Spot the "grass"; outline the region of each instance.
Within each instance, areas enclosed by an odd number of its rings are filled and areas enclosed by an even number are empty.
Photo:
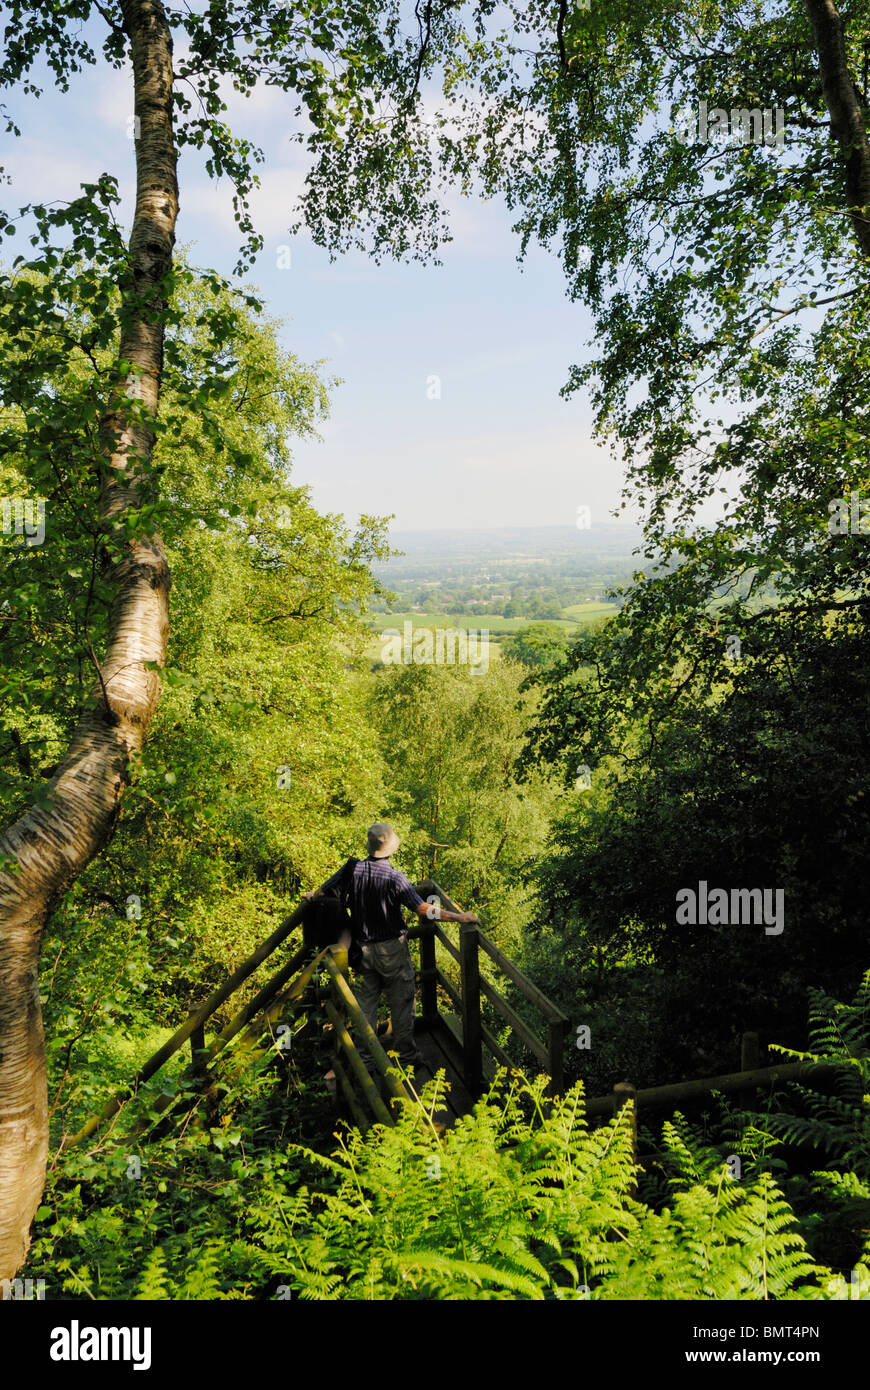
[[[506,618],[500,615],[468,613],[460,614],[407,610],[370,615],[370,625],[374,633],[380,634],[389,629],[403,633],[404,622],[410,622],[415,630],[452,628],[470,630],[479,633],[485,630],[489,633],[489,659],[499,660],[503,652],[497,637],[506,637],[534,623],[550,625],[569,635],[577,633],[589,624],[610,616],[617,611],[617,605],[598,601],[590,601],[572,605],[564,609],[561,619],[534,619],[526,617]],[[373,663],[382,660],[382,642],[380,636],[374,636],[365,648],[364,657]]]
[[[574,619],[579,621],[585,619],[607,615],[612,615],[618,611],[618,604],[597,600],[571,605],[563,609],[563,617]]]
[[[615,605],[590,603],[574,605],[564,610],[561,619],[535,619],[527,617],[506,618],[500,615],[470,613],[464,614],[450,614],[421,611],[405,611],[371,615],[371,625],[378,633],[388,629],[397,629],[401,634],[405,621],[411,622],[415,629],[426,628],[456,628],[473,629],[478,632],[485,629],[491,636],[512,634],[533,624],[548,623],[569,633],[583,624],[583,620],[611,614],[616,611]]]

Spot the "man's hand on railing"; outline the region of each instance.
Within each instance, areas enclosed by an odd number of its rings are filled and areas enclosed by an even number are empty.
[[[423,902],[417,906],[416,911],[421,918],[438,921],[452,922],[462,924],[480,924],[479,919],[475,913],[457,913],[449,911],[436,902]]]

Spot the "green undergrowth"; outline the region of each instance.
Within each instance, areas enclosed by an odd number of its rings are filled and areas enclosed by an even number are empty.
[[[737,1180],[677,1121],[664,1125],[662,1139],[666,1194],[639,1195],[628,1113],[598,1129],[588,1127],[580,1083],[553,1104],[543,1099],[544,1083],[513,1073],[445,1134],[434,1122],[443,1096],[441,1076],[404,1107],[395,1127],[374,1126],[364,1135],[337,1122],[322,1080],[323,1054],[301,1042],[290,1065],[268,1057],[225,1088],[204,1125],[192,1109],[161,1137],[137,1142],[113,1133],[90,1149],[63,1154],[55,1165],[37,1222],[26,1276],[45,1279],[48,1299],[344,1299],[383,1300],[846,1299],[850,1280],[813,1257],[798,1215],[771,1171],[746,1172]],[[854,1276],[865,1297],[870,1290],[870,1271],[860,1262]]]

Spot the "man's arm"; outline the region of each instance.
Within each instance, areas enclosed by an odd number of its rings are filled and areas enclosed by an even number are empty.
[[[325,891],[338,885],[344,872],[344,868],[339,870],[315,890],[302,893],[303,900],[311,900],[319,897],[323,895]]]
[[[452,913],[437,904],[425,902],[406,876],[397,872],[396,876],[399,892],[399,900],[408,909],[416,912],[423,919],[447,921],[465,924],[479,924],[479,918],[473,913]]]
[[[339,890],[338,895],[344,902],[350,892],[354,880],[355,868],[363,861],[351,856],[335,873],[316,889],[302,893],[303,901],[310,901],[321,897],[333,890]]]
[[[475,913],[453,913],[438,905],[421,902],[415,909],[421,919],[444,921],[465,924],[479,924],[479,919]]]

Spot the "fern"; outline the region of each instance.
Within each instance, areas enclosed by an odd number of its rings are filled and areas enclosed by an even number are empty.
[[[861,1169],[816,1173],[812,1212],[806,1213],[808,1179],[780,1177],[785,1135],[817,1138],[826,1124],[839,1132],[831,1163],[860,1152],[865,1136],[866,996],[848,1011],[817,995],[813,1046],[830,1045],[843,1064],[836,1094],[827,1097],[807,1086],[793,1092],[800,1108],[752,1118],[728,1109],[715,1139],[679,1114],[664,1125],[654,1184],[638,1173],[628,1108],[599,1129],[589,1129],[581,1083],[553,1102],[544,1098],[546,1080],[501,1073],[487,1096],[444,1135],[433,1124],[446,1085],[442,1074],[404,1104],[395,1126],[341,1131],[328,1155],[291,1141],[284,1105],[269,1100],[275,1085],[263,1076],[249,1078],[244,1118],[151,1141],[143,1155],[141,1182],[128,1182],[120,1153],[70,1154],[48,1197],[53,1206],[51,1231],[34,1239],[32,1275],[62,1270],[65,1285],[99,1298],[212,1299],[292,1296],[304,1300],[748,1300],[849,1298],[870,1279],[866,1261],[823,1262],[817,1252],[819,1205],[866,1229],[868,1182]],[[726,1159],[735,1152],[745,1157],[742,1178],[733,1181]]]
[[[818,1092],[808,1085],[793,1083],[790,1093],[801,1101],[800,1109],[779,1111],[765,1118],[768,1133],[790,1143],[819,1150],[823,1156],[849,1169],[864,1182],[870,1182],[870,1010],[870,974],[868,970],[851,1005],[840,1003],[818,989],[810,992],[810,1050],[803,1052],[782,1048],[775,1049],[786,1056],[825,1068],[833,1075],[835,1091],[833,1095]]]
[[[699,1126],[678,1115],[662,1129],[666,1153],[656,1164],[654,1180],[644,1182],[644,1193],[658,1204],[671,1200],[669,1194],[700,1182],[709,1184],[716,1172],[727,1173],[725,1159],[738,1154],[742,1169],[741,1183],[731,1185],[734,1190],[776,1177],[796,1216],[808,1255],[802,1256],[797,1246],[785,1246],[785,1284],[791,1297],[805,1296],[795,1291],[804,1275],[812,1274],[800,1261],[815,1256],[850,1270],[869,1248],[866,1239],[870,1225],[870,1053],[867,1034],[870,1015],[870,971],[851,1005],[844,1005],[817,990],[810,993],[809,1051],[776,1048],[783,1056],[815,1066],[825,1090],[815,1088],[812,1077],[780,1087],[769,1100],[767,1113],[752,1113],[731,1108],[723,1098],[715,1145],[705,1142]],[[782,1296],[776,1263],[772,1269],[763,1248],[759,1250],[753,1285],[769,1288],[772,1296]],[[789,1171],[792,1148],[803,1150],[817,1166],[809,1178]],[[752,1230],[770,1229],[776,1235],[778,1216],[775,1209],[761,1221],[761,1212],[746,1209]]]
[[[148,1257],[135,1296],[136,1301],[166,1300],[169,1296],[169,1277],[166,1265],[165,1255],[162,1247],[158,1245],[152,1251]]]
[[[186,1268],[174,1294],[177,1299],[201,1301],[223,1299],[227,1297],[221,1281],[221,1269],[224,1252],[221,1246],[212,1241],[206,1244],[198,1253],[195,1260]]]
[[[580,1084],[545,1108],[543,1083],[516,1078],[500,1095],[496,1089],[439,1141],[427,1119],[430,1095],[425,1087],[418,1103],[407,1103],[395,1128],[374,1130],[343,1143],[333,1160],[344,1172],[337,1188],[307,1199],[293,1226],[293,1285],[300,1296],[333,1299],[677,1299],[765,1299],[820,1296],[836,1275],[810,1256],[788,1201],[769,1173],[743,1183],[731,1181],[719,1153],[696,1146],[682,1116],[664,1129],[674,1168],[671,1205],[658,1213],[635,1198],[636,1169],[628,1115],[624,1111],[601,1130],[588,1130]]]

